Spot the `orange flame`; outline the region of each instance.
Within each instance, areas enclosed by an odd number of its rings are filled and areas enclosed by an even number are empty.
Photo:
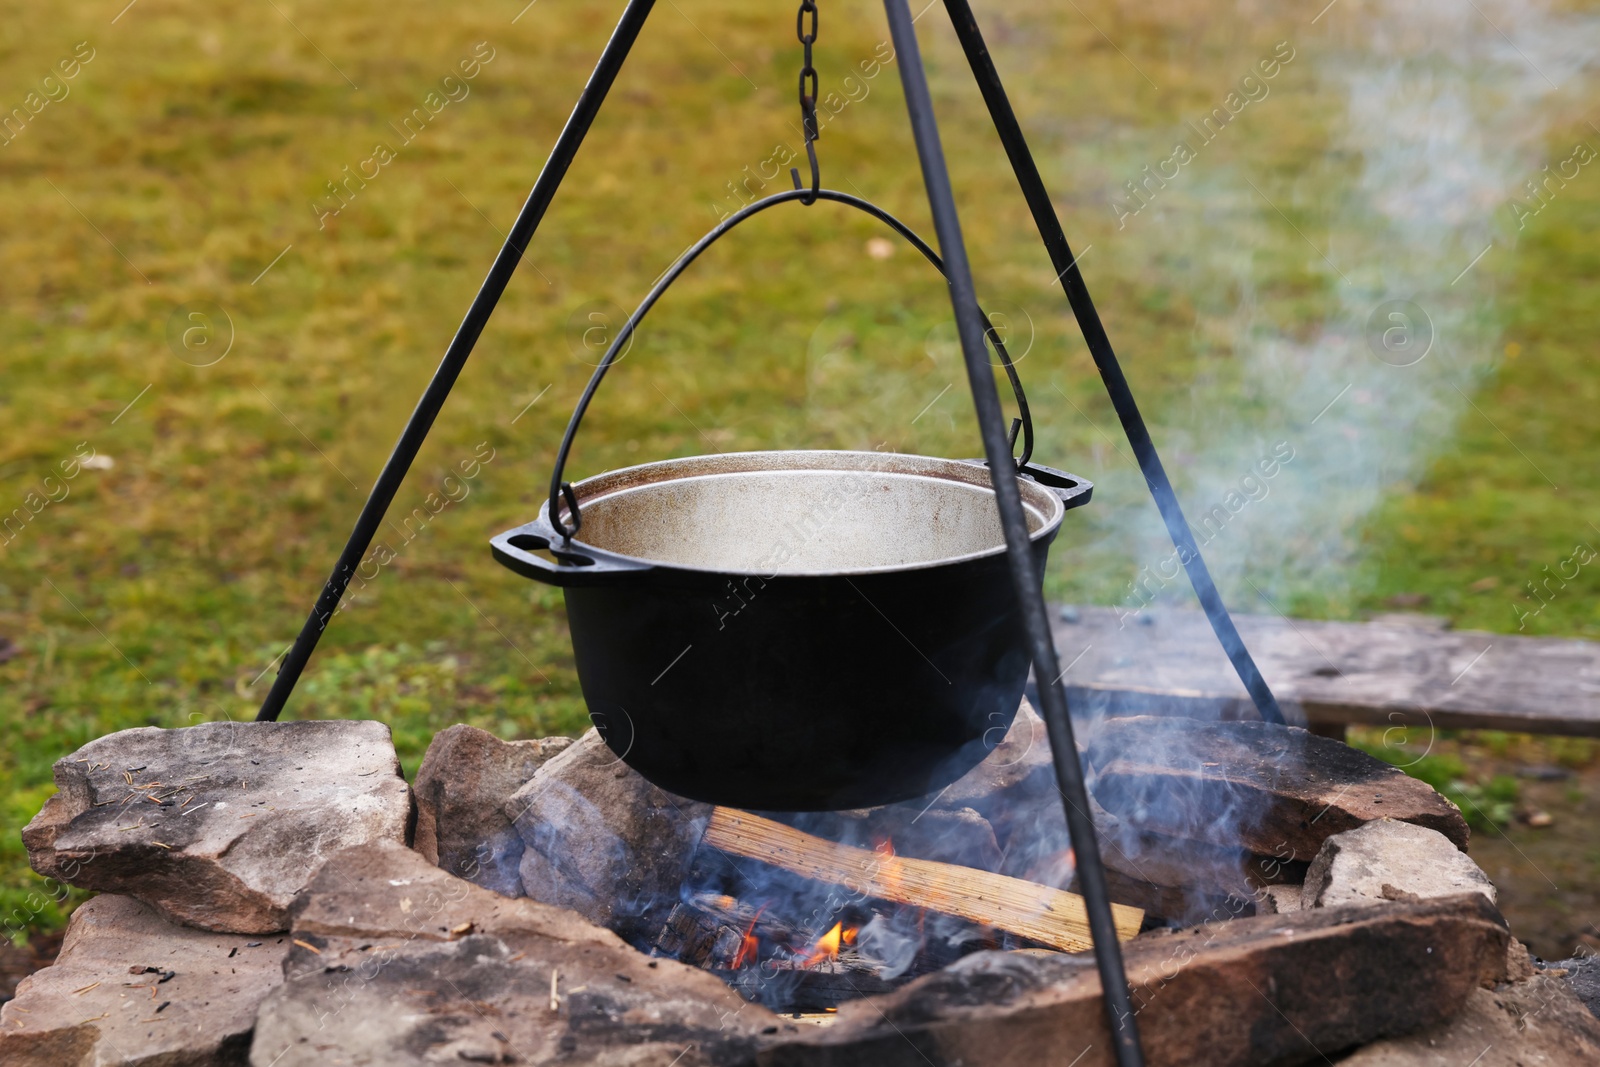
[[[836,922],[833,927],[818,940],[812,952],[800,963],[803,968],[838,959],[842,947],[850,947],[856,943],[859,930],[857,926],[844,927],[842,922]]]
[[[731,969],[740,969],[748,963],[756,962],[759,950],[759,938],[753,933],[756,925],[765,909],[764,904],[752,919],[742,937],[740,946],[731,963]]]
[[[808,967],[823,962],[837,958],[842,940],[842,923],[835,923],[833,927],[819,939],[812,953],[804,960],[802,965]]]
[[[737,970],[743,968],[746,964],[755,960],[759,949],[759,940],[751,933],[747,933],[743,937],[739,948],[731,963],[731,969]]]

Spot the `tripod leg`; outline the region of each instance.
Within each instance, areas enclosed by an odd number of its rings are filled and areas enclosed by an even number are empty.
[[[1097,313],[967,0],[945,0],[945,5],[1046,248],[1175,548],[1211,625],[1264,721],[1284,723],[1283,713],[1240,636],[1206,566]]]
[[[291,649],[257,715],[258,722],[276,720],[362,560],[399,487],[554,196],[647,17],[655,0],[630,0],[508,236],[371,491],[335,567]]]
[[[1006,542],[1008,563],[1040,687],[1041,701],[1088,915],[1109,1025],[1120,1067],[1140,1067],[1143,1057],[1088,800],[1047,613],[1017,481],[1017,474],[984,339],[985,327],[977,301],[909,7],[905,0],[884,0],[911,122],[948,280],[958,331]]]

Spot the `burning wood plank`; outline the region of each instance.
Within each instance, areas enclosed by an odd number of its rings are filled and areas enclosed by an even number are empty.
[[[682,903],[673,908],[655,942],[655,949],[669,957],[701,968],[726,967],[738,957],[742,939],[738,930],[718,921],[716,917]]]
[[[1065,951],[1082,951],[1092,948],[1086,909],[1082,897],[1035,883],[956,865],[893,856],[833,843],[759,816],[721,807],[714,809],[702,842],[726,853],[762,861],[805,877],[842,886],[880,900],[921,907],[1004,930]],[[1119,939],[1128,940],[1138,933],[1144,912],[1131,906],[1111,906]]]

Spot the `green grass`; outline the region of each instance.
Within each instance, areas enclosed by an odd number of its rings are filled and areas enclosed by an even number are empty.
[[[519,0],[461,9],[413,4],[273,5],[146,0],[121,15],[100,5],[5,5],[0,27],[0,103],[10,109],[83,39],[96,55],[0,156],[0,360],[0,515],[26,505],[82,443],[115,466],[80,472],[0,550],[0,633],[15,649],[0,669],[0,914],[24,913],[23,929],[60,923],[60,908],[27,904],[42,882],[27,870],[17,831],[49,793],[52,761],[113,729],[251,716],[381,465],[553,142],[621,5],[544,0],[517,19]],[[388,720],[409,772],[435,729],[462,720],[511,736],[576,731],[586,722],[556,593],[512,577],[489,559],[487,537],[534,516],[561,428],[589,369],[579,337],[595,302],[630,308],[664,266],[713,222],[727,188],[795,138],[793,17],[785,7],[697,0],[660,7],[399,496],[386,538],[400,553],[336,618],[288,714]],[[1247,353],[1265,337],[1310,345],[1342,305],[1338,279],[1309,248],[1349,248],[1337,225],[1362,161],[1343,137],[1343,90],[1333,83],[1356,24],[1203,5],[1147,11],[1092,2],[1085,18],[1037,0],[979,11],[1064,219],[1107,323],[1184,497],[1200,507],[1288,426],[1314,471],[1341,448],[1336,422],[1286,414]],[[1351,617],[1409,593],[1462,624],[1512,632],[1518,590],[1596,533],[1596,379],[1586,361],[1600,313],[1600,178],[1585,173],[1514,242],[1504,242],[1457,290],[1485,323],[1448,306],[1477,346],[1461,379],[1480,412],[1457,402],[1432,429],[1427,460],[1350,514],[1349,552],[1319,569],[1273,569],[1299,542],[1262,556],[1240,539],[1217,545],[1226,592],[1240,608],[1263,610],[1244,577],[1304,614]],[[574,452],[574,473],[713,449],[864,446],[970,456],[977,442],[939,281],[903,247],[883,262],[863,254],[876,224],[821,205],[772,211],[711,252],[662,303],[602,392]],[[1041,460],[1094,478],[1097,500],[1064,529],[1048,581],[1054,597],[1113,602],[1157,549],[1148,500],[948,31],[935,10],[920,22],[981,295],[1030,315],[1037,334],[1022,367],[1036,406]],[[931,237],[893,65],[824,128],[824,182],[880,201]],[[1158,202],[1122,231],[1107,204],[1122,182],[1168,152],[1173,128],[1212,107],[1275,42],[1291,37],[1299,56]],[[484,40],[495,57],[322,228],[312,204],[381,140]],[[879,6],[854,0],[826,13],[818,56],[826,93],[886,37]],[[232,320],[232,349],[211,367],[177,359],[168,342],[176,309],[218,303]],[[1591,567],[1529,623],[1531,632],[1596,636],[1600,629]],[[469,490],[406,543],[399,521],[487,449]],[[1556,158],[1590,132],[1567,97],[1551,104],[1537,154]],[[1274,528],[1265,505],[1239,521],[1255,545]],[[1381,234],[1351,284],[1372,288]],[[1248,176],[1285,212],[1254,198]]]
[[[1474,780],[1465,761],[1456,753],[1416,754],[1404,749],[1386,745],[1381,737],[1371,737],[1376,731],[1367,730],[1356,734],[1349,740],[1352,745],[1405,770],[1410,775],[1427,783],[1451,801],[1460,810],[1472,831],[1483,832],[1508,825],[1513,819],[1520,790],[1517,780],[1510,775],[1495,774],[1482,781]],[[1458,734],[1452,732],[1443,739],[1454,740]]]

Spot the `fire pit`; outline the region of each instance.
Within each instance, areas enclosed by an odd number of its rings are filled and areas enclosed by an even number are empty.
[[[594,732],[548,762],[505,804],[521,850],[515,892],[574,909],[616,931],[638,950],[710,971],[747,999],[779,1013],[827,1013],[847,1002],[892,990],[985,950],[1048,958],[1090,949],[1091,939],[1066,823],[1059,810],[1043,723],[1024,702],[1012,727],[972,772],[914,802],[837,812],[758,813],[691,802],[661,789],[624,767]],[[1297,911],[1310,868],[1329,836],[1383,819],[1400,820],[1439,845],[1435,865],[1465,864],[1466,827],[1458,812],[1428,786],[1343,745],[1290,727],[1137,718],[1108,720],[1092,730],[1087,753],[1119,938],[1126,942],[1210,922]],[[442,845],[437,854],[442,865],[465,853]]]
[[[1113,1062],[1070,849],[1037,719],[1026,706],[984,761],[946,789],[910,803],[833,813],[754,813],[702,804],[664,792],[618,760],[599,736],[509,743],[464,725],[439,734],[415,780],[415,848],[407,847],[410,799],[380,724],[315,722],[131,730],[95,741],[57,763],[59,791],[24,833],[36,870],[103,893],[76,913],[59,963],[25,981],[0,1013],[0,1060],[23,1067],[165,1061],[310,1067],[328,1063],[675,1063],[677,1067],[1003,1067]],[[1497,1049],[1527,1062],[1588,1063],[1600,1054],[1600,1028],[1555,973],[1537,974],[1493,907],[1495,889],[1466,856],[1460,814],[1422,782],[1305,731],[1255,724],[1126,718],[1085,725],[1086,752],[1132,1001],[1152,1065],[1274,1067],[1336,1059],[1362,1046],[1362,1062],[1393,1064],[1407,1045],[1456,1049],[1489,1032]]]

